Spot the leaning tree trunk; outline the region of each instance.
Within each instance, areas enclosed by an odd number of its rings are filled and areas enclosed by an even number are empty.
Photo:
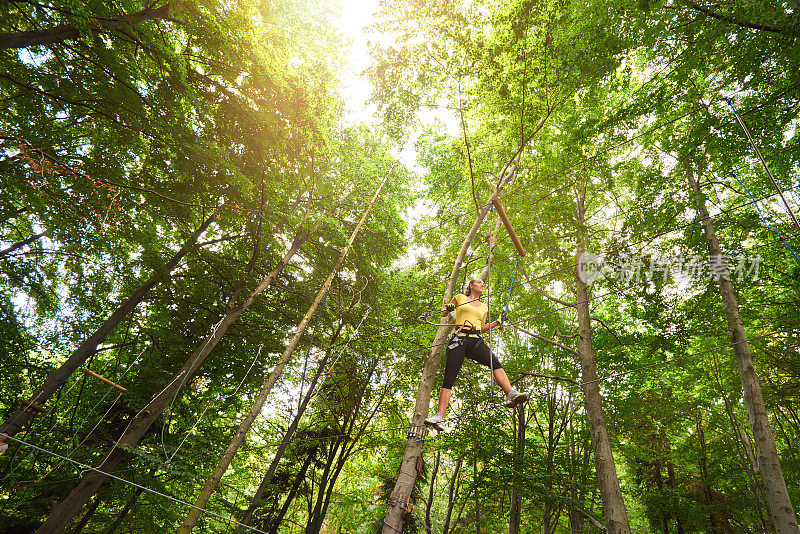
[[[449,534],[453,508],[457,500],[460,486],[460,476],[463,463],[463,458],[458,458],[453,474],[449,480],[448,489],[448,503],[442,531],[443,534]]]
[[[271,532],[277,534],[279,527],[288,511],[291,504],[298,494],[298,491],[302,483],[306,478],[306,473],[317,452],[316,448],[309,451],[301,468],[296,475],[292,486],[279,512],[275,517]]]
[[[716,518],[713,512],[713,506],[714,502],[712,490],[710,486],[707,465],[707,452],[702,417],[697,424],[697,432],[700,442],[700,450],[699,465],[701,477],[702,503],[706,506],[709,511],[709,525],[711,534],[718,534],[717,523]]]
[[[323,474],[320,480],[318,494],[313,510],[309,515],[309,523],[305,530],[305,534],[320,534],[326,516],[336,482],[345,464],[354,452],[362,436],[380,408],[389,388],[389,383],[384,387],[380,397],[366,418],[359,425],[358,420],[364,401],[377,361],[375,361],[365,379],[364,385],[359,394],[353,409],[342,423],[343,435],[336,441],[342,445],[336,455],[331,450],[331,458],[337,460],[334,466],[331,461],[326,464]],[[357,430],[353,436],[354,431],[358,425]]]
[[[417,392],[413,415],[410,423],[412,428],[423,428],[423,422],[429,411],[431,392],[440,363],[446,340],[452,325],[439,327],[432,343],[430,355],[423,370]],[[417,478],[416,464],[422,452],[423,441],[412,435],[409,435],[399,473],[392,495],[399,495],[408,500]],[[442,306],[451,299],[457,282],[462,262],[475,236],[492,204],[490,200],[480,210],[472,227],[466,237],[456,258],[443,298]],[[382,530],[383,534],[395,534],[402,531],[406,511],[392,501],[388,507]],[[490,199],[498,196],[499,187],[492,192]]]
[[[59,368],[48,376],[45,381],[28,401],[24,401],[19,408],[0,427],[0,434],[15,436],[31,418],[36,411],[29,406],[34,403],[40,406],[44,405],[52,396],[85,361],[94,353],[96,349],[119,324],[145,297],[152,288],[165,279],[176,267],[182,258],[195,246],[197,241],[217,216],[219,210],[215,210],[191,236],[184,246],[160,269],[158,269],[107,318],[103,324],[82,343],[75,350]]]
[[[428,499],[426,506],[424,523],[427,531],[432,531],[432,522],[431,515],[435,494],[435,483],[441,463],[441,451],[437,450],[432,471],[429,482],[429,490]]]
[[[587,244],[587,235],[585,215],[585,188],[576,194],[577,206],[577,222],[579,230],[579,241],[576,253],[576,308],[579,325],[579,350],[581,365],[582,388],[584,393],[586,414],[590,432],[592,448],[607,530],[608,534],[630,534],[631,531],[616,470],[611,444],[603,414],[602,400],[596,368],[592,339],[592,335],[587,284],[581,275],[581,264]]]
[[[393,171],[394,163],[386,174],[343,249],[334,267],[320,289],[316,297],[298,326],[294,335],[287,345],[274,369],[264,384],[247,415],[242,420],[231,442],[199,494],[194,504],[195,508],[191,508],[179,530],[178,534],[187,534],[191,532],[202,512],[197,508],[203,508],[210,498],[253,424],[260,413],[272,388],[282,374],[283,369],[288,362],[293,352],[315,312],[327,293],[334,276],[341,267],[355,239],[370,213],[380,194],[384,185]]]
[[[273,459],[265,475],[251,500],[251,502],[240,523],[236,530],[236,534],[243,534],[250,522],[253,514],[262,498],[263,494],[271,482],[279,463],[292,440],[292,437],[297,429],[300,421],[307,408],[308,404],[312,397],[318,381],[324,371],[325,366],[331,352],[327,350],[324,356],[318,365],[317,370],[296,414],[287,430],[284,438],[279,446]],[[334,340],[338,332],[333,337]]]
[[[306,240],[308,236],[300,228],[290,248],[272,271],[268,273],[259,285],[244,302],[228,310],[216,329],[204,340],[164,389],[159,392],[127,427],[119,439],[106,455],[98,467],[84,476],[81,481],[63,501],[55,505],[44,524],[37,530],[37,534],[55,534],[63,530],[105,481],[107,473],[111,473],[128,455],[118,444],[127,448],[135,446],[150,427],[155,419],[162,414],[172,398],[178,393],[181,383],[186,381],[195,372],[237,319],[271,283]],[[312,233],[319,227],[319,222],[311,232]]]
[[[763,481],[777,534],[798,534],[800,531],[781,468],[776,445],[768,417],[748,339],[740,318],[737,299],[715,230],[714,224],[707,210],[698,180],[694,176],[690,162],[687,161],[686,170],[688,181],[707,241],[707,246],[720,291],[747,406]]]

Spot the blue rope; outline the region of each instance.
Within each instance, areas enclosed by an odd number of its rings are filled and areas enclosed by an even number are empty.
[[[731,171],[730,173],[744,189],[753,202],[764,226],[775,231],[779,239],[789,251],[800,266],[800,260],[789,244],[788,244],[778,228],[769,224],[765,218],[756,200],[741,180],[739,180],[735,172]]]

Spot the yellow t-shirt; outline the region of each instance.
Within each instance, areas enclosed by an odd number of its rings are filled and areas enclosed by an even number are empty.
[[[467,296],[461,293],[455,295],[456,305],[456,325],[464,325],[465,329],[472,329],[480,331],[482,321],[488,311],[488,307],[479,301],[475,301],[473,296]],[[476,302],[480,306],[475,306]]]

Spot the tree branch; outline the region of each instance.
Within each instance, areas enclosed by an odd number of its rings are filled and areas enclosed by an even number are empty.
[[[794,31],[786,30],[771,26],[753,23],[738,19],[734,17],[717,13],[709,9],[694,2],[690,2],[689,5],[693,10],[698,11],[712,18],[725,22],[739,26],[783,35],[793,37],[798,36],[798,32]]]
[[[605,323],[605,322],[598,318],[594,316],[589,317],[598,322],[617,340],[620,345],[624,346],[627,344],[624,344],[614,332]]]
[[[581,356],[580,353],[569,347],[559,342],[533,333],[516,325],[511,325],[516,329],[530,336],[540,340],[544,341],[557,347],[567,351],[579,357]]]
[[[5,33],[0,34],[0,49],[16,49],[47,44],[58,43],[80,37],[81,29],[73,24],[61,24],[47,29]],[[88,24],[88,29],[95,33],[107,33],[111,31],[119,31],[124,33],[133,25],[148,21],[165,20],[177,22],[169,16],[171,12],[169,3],[157,8],[147,7],[143,10],[114,19],[108,19],[96,18]]]

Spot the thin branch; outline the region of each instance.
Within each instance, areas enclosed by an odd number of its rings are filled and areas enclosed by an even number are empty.
[[[692,9],[700,12],[712,18],[739,26],[783,35],[791,37],[795,37],[799,34],[793,31],[785,30],[771,26],[753,23],[746,21],[727,15],[723,15],[715,12],[694,2],[689,3],[689,5]]]
[[[625,346],[626,346],[626,344],[622,342],[613,330],[609,328],[604,321],[595,316],[590,316],[591,320],[594,320],[598,322],[617,340],[620,345]]]
[[[579,352],[559,342],[533,333],[516,325],[512,325],[515,329],[524,333],[534,338],[544,341],[557,347],[567,351],[579,357],[581,356]]]

